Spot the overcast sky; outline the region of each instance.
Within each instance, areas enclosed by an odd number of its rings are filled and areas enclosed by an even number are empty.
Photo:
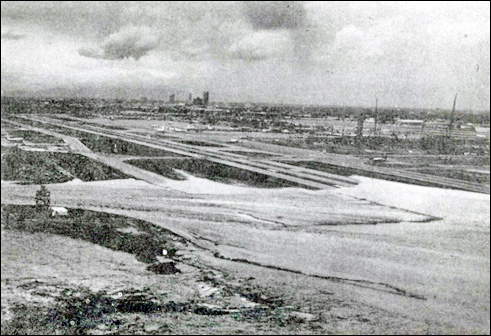
[[[17,90],[35,91],[68,88],[79,88],[95,94],[112,90],[133,88],[136,94],[154,94],[161,88],[164,95],[171,90],[200,94],[205,89],[210,91],[212,100],[374,106],[375,96],[383,106],[451,108],[454,93],[459,93],[458,109],[490,109],[490,2],[265,2],[141,2],[1,1],[1,86],[5,93]]]

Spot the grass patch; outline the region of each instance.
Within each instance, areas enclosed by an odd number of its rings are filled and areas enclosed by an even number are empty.
[[[476,183],[483,184],[490,184],[490,174],[485,174],[455,169],[433,168],[434,169],[428,168],[422,168],[416,170],[417,172],[436,176],[449,178]]]
[[[201,141],[191,140],[182,140],[177,142],[185,144],[196,146],[211,147],[224,147],[224,146],[217,144],[210,143]]]
[[[266,175],[252,172],[242,169],[202,159],[184,159],[180,160],[166,159],[149,159],[147,160],[130,160],[126,162],[141,168],[146,169],[172,179],[181,180],[181,176],[176,176],[174,169],[182,170],[187,172],[192,175],[223,183],[234,184],[244,184],[255,187],[264,188],[273,188],[298,187],[299,185],[295,183]]]
[[[1,160],[1,176],[2,180],[20,181],[25,184],[41,184],[60,183],[69,181],[78,178],[84,181],[100,181],[104,180],[128,178],[128,176],[117,170],[79,154],[50,152],[30,152],[22,150],[16,147],[11,147]]]
[[[274,154],[260,152],[248,151],[226,151],[224,152],[235,154],[237,154],[254,158],[266,158],[277,157],[280,155]]]
[[[182,157],[182,155],[176,153],[154,148],[129,142],[126,141],[93,134],[83,133],[76,135],[82,143],[95,152],[113,154],[144,156],[167,156]]]
[[[168,160],[126,160],[125,162],[138,167],[155,173],[163,176],[170,179],[177,180],[187,180],[182,174],[180,174],[173,169],[171,165],[168,164]]]
[[[38,132],[30,130],[17,130],[13,131],[9,131],[10,135],[13,137],[22,137],[24,140],[35,143],[42,143],[59,144],[63,144],[64,142],[63,140],[50,135],[45,134]]]
[[[172,244],[175,240],[184,241],[180,237],[164,229],[158,228],[147,222],[113,214],[77,209],[69,209],[69,216],[53,218],[33,206],[21,205],[2,205],[2,212],[5,219],[6,228],[30,232],[40,232],[60,235],[93,243],[113,250],[125,252],[132,254],[141,262],[150,263],[157,261],[157,256],[162,256],[163,248],[169,252],[168,256],[173,256],[177,249]],[[135,234],[117,230],[129,226],[135,227],[144,234]]]
[[[348,177],[357,174],[361,173],[357,170],[346,167],[343,167],[315,161],[282,161],[290,165],[298,166],[306,168],[325,172]]]

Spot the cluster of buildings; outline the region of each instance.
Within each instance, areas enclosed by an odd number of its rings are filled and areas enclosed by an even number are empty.
[[[169,104],[192,105],[199,106],[208,106],[209,104],[209,93],[210,92],[207,91],[203,92],[203,97],[196,97],[193,99],[192,95],[190,92],[188,98],[185,102],[176,100],[176,95],[173,93],[169,95],[168,105]]]

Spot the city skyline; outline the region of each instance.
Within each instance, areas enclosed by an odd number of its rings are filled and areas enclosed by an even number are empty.
[[[118,96],[131,93],[153,99],[176,92],[213,92],[213,101],[260,102],[278,104],[345,105],[372,107],[377,96],[382,105],[419,108],[450,108],[455,94],[459,94],[457,110],[489,110],[489,2],[406,3],[384,2],[365,3],[343,2],[331,4],[315,2],[278,2],[174,3],[160,2],[156,4],[107,2],[86,3],[80,2],[15,2],[3,1],[2,6],[2,88],[5,94],[20,92],[40,95],[52,93],[69,97],[77,93],[87,96]]]

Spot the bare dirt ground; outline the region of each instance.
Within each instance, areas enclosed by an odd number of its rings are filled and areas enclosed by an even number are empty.
[[[296,316],[289,310],[274,312],[269,306],[253,302],[246,297],[247,293],[255,293],[251,284],[231,278],[223,285],[226,274],[201,266],[179,263],[180,274],[158,275],[148,270],[144,264],[135,260],[134,256],[77,240],[43,233],[28,233],[2,229],[2,334],[168,334],[225,333],[241,331],[245,333],[273,333],[277,331],[292,333],[297,331],[309,333],[320,323],[293,323]],[[225,305],[241,307],[232,313],[223,313]]]
[[[195,178],[184,181],[172,181],[165,185],[150,185],[141,181],[127,180],[49,185],[54,204],[99,210],[143,219],[169,229],[196,244],[196,249],[190,252],[188,257],[242,279],[253,277],[252,283],[296,304],[296,308],[317,314],[325,309],[322,326],[307,332],[420,333],[489,333],[489,196],[463,192],[412,186],[361,178],[362,183],[359,187],[325,191],[311,191],[293,188],[268,190],[227,185]],[[36,188],[2,182],[2,203],[32,203]],[[437,198],[436,207],[428,206]]]
[[[79,233],[68,230],[67,234],[86,238],[81,240],[37,231],[64,232],[70,221],[82,217],[96,219],[80,214],[74,218],[46,219],[33,225],[28,221],[23,224],[5,215],[14,211],[2,205],[2,334],[158,334],[233,333],[250,334],[279,333],[285,334],[357,332],[361,323],[365,332],[378,333],[384,329],[396,332],[407,332],[407,326],[422,333],[428,329],[425,325],[377,310],[372,307],[349,300],[336,298],[333,292],[324,291],[322,301],[304,300],[316,291],[299,295],[289,286],[283,291],[279,283],[267,281],[262,277],[255,278],[220,265],[213,265],[213,260],[226,261],[213,257],[208,248],[198,246],[167,231],[160,233],[152,228],[149,238],[162,237],[180,250],[170,259],[177,263],[178,274],[158,274],[132,254],[113,250],[126,247],[119,245],[98,246],[82,240],[98,240],[105,237],[91,235],[88,231],[100,228],[102,223],[80,222],[84,229]],[[135,221],[130,219],[113,222],[105,218],[104,222],[128,239],[129,235],[138,238],[146,234],[149,228],[140,224],[135,229]],[[303,282],[300,277],[295,279],[288,272],[286,276],[297,286]],[[112,233],[112,244],[119,244]]]

